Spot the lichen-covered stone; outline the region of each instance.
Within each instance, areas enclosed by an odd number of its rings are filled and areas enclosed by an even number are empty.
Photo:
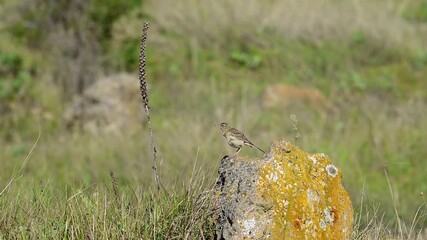
[[[221,162],[216,189],[217,222],[216,231],[217,239],[349,239],[353,220],[353,211],[350,199],[341,182],[342,176],[341,170],[336,167],[325,154],[310,154],[283,140],[275,143],[263,159],[249,160],[224,158]]]

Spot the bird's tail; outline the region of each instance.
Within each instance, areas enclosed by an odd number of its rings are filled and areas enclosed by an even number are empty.
[[[263,153],[265,153],[265,151],[264,151],[258,147],[253,144],[254,143],[249,142],[248,145],[251,147],[253,147],[257,149]]]

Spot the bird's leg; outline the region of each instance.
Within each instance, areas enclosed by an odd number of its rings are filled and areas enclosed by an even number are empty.
[[[240,148],[238,148],[234,155],[233,156],[233,157],[237,156],[240,151],[242,148],[241,146]]]

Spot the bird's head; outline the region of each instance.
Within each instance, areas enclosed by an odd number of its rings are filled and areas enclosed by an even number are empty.
[[[223,123],[219,124],[220,129],[224,132],[228,130],[230,128],[228,124],[226,123]]]

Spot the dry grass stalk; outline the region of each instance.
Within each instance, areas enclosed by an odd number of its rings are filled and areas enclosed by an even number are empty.
[[[292,129],[295,135],[294,137],[295,145],[300,137],[301,139],[301,135],[298,129],[298,120],[296,115],[291,113],[290,118],[292,122]]]
[[[119,210],[121,207],[121,203],[119,189],[118,185],[117,180],[113,171],[110,172],[110,178],[111,176],[113,190],[115,197],[116,203]]]
[[[157,164],[157,150],[154,141],[153,133],[150,119],[148,91],[147,87],[145,67],[146,65],[146,57],[145,52],[146,46],[146,42],[148,31],[148,22],[144,22],[141,38],[140,46],[139,67],[139,71],[140,89],[145,111],[147,115],[147,119],[149,128],[150,138],[150,144],[152,148],[153,159],[154,165],[153,164],[154,176],[155,180],[157,189],[159,191],[161,186],[160,181]]]

